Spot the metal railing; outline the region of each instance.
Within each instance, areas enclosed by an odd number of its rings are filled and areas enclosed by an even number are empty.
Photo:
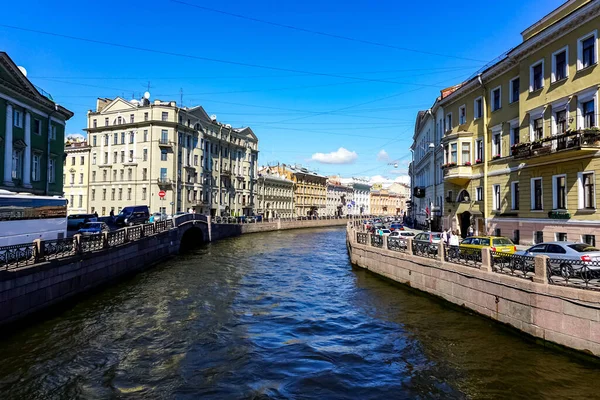
[[[371,235],[371,246],[376,247],[382,248],[383,246],[383,237],[379,235]]]
[[[368,235],[367,233],[357,232],[357,241],[359,244],[366,245],[368,241]]]
[[[96,251],[104,248],[104,239],[103,235],[88,235],[86,236],[81,236],[80,241],[80,248],[83,253]]]
[[[394,237],[389,237],[388,235],[387,240],[387,246],[388,250],[396,251],[401,252],[406,252],[408,248],[408,244],[407,240]]]
[[[112,231],[108,233],[107,238],[108,245],[109,247],[113,247],[122,244],[126,242],[126,233],[125,229],[120,229],[116,231]]]
[[[36,246],[33,242],[29,244],[19,244],[0,247],[0,268],[8,269],[12,269],[34,264],[35,262]]]
[[[63,238],[65,239],[50,240],[42,241],[43,257],[47,260],[56,259],[73,255],[77,253],[77,247],[76,242],[74,238]]]
[[[510,275],[529,280],[532,280],[535,275],[535,258],[533,257],[491,251],[491,263],[492,271]]]
[[[482,263],[482,253],[481,249],[461,249],[457,246],[449,246],[445,248],[445,260],[449,262],[455,263],[477,268],[480,268]]]
[[[436,258],[438,253],[438,244],[430,243],[413,241],[413,246],[412,251],[413,255],[422,256],[420,257]]]
[[[549,258],[547,261],[547,274],[549,283],[555,285],[578,287],[593,290],[600,290],[600,262],[594,261],[571,260],[558,258]]]

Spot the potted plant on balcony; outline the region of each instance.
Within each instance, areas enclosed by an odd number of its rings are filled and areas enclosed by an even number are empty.
[[[466,166],[470,166],[473,164],[469,161],[468,161],[463,164]]]
[[[497,154],[493,156],[492,159],[492,160],[496,160],[501,158],[501,155],[499,154]]]
[[[595,127],[591,128],[587,128],[582,131],[582,133],[583,143],[589,145],[593,144],[594,145],[599,145],[600,143],[600,129]]]
[[[531,147],[533,150],[541,148],[543,145],[544,140],[543,137],[532,142]]]
[[[531,143],[527,142],[521,142],[519,143],[513,144],[511,147],[511,151],[513,156],[525,155],[528,154]]]
[[[475,160],[475,164],[481,164],[483,162],[482,159],[479,158]]]

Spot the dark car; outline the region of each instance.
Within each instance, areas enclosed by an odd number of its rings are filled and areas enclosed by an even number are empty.
[[[67,229],[80,229],[85,223],[90,222],[96,222],[97,218],[95,214],[72,214],[67,217]]]
[[[110,229],[106,223],[102,222],[88,222],[83,225],[77,232],[78,234],[85,235],[95,235],[110,231]]]
[[[115,219],[115,225],[120,226],[131,226],[148,222],[150,215],[149,210],[147,206],[129,206],[122,209]]]

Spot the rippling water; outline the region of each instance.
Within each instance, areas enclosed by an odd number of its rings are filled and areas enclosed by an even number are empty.
[[[0,399],[15,399],[198,398],[307,398],[318,399],[457,398],[506,399],[598,398],[600,367],[530,342],[492,322],[351,267],[346,253],[344,229],[321,229],[249,235],[212,244],[86,298],[72,308],[4,338],[0,344]]]

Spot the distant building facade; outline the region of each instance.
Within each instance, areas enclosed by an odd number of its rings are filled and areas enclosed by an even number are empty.
[[[352,189],[352,197],[351,206],[349,209],[348,213],[352,215],[370,215],[370,194],[371,186],[366,179],[354,178],[344,178],[340,180],[343,184]]]
[[[351,205],[353,200],[353,189],[347,186],[342,184],[339,177],[335,176],[333,177],[329,177],[327,181],[327,200],[325,214],[327,216],[344,216],[348,214],[348,205]]]
[[[63,168],[64,174],[63,178],[64,184],[64,196],[69,200],[68,211],[68,215],[90,212],[88,198],[89,172],[90,164],[89,166],[90,147],[86,141],[79,141],[67,139],[64,150],[65,154]]]
[[[294,182],[294,216],[320,216],[325,214],[326,204],[326,196],[327,178],[305,168],[297,165],[293,166],[289,166],[285,164],[268,167],[269,171],[285,177]]]
[[[256,197],[257,206],[256,211],[256,215],[262,215],[265,219],[270,220],[274,218],[292,218],[294,215],[294,185],[293,181],[281,176],[269,174],[267,170],[261,170],[258,177]]]

